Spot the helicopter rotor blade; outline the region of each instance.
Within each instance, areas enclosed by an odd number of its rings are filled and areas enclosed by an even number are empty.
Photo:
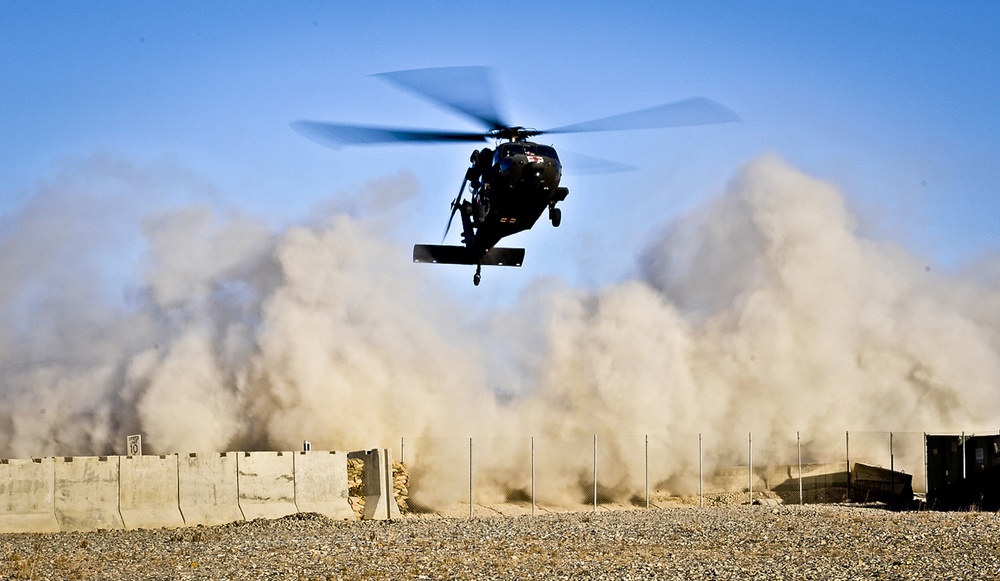
[[[720,103],[704,97],[696,97],[631,112],[545,130],[539,133],[567,133],[613,131],[705,125],[740,121],[740,117],[730,109]]]
[[[461,203],[461,199],[468,180],[467,179],[463,179],[458,195],[451,205],[451,213],[442,239],[442,243],[446,238],[455,214]]]
[[[635,166],[611,160],[584,154],[560,147],[559,156],[563,163],[564,173],[571,175],[606,175],[630,172],[639,169]]]
[[[437,104],[471,118],[491,130],[499,130],[508,127],[497,110],[494,97],[496,92],[492,68],[479,66],[467,66],[463,67],[445,67],[417,69],[383,73],[375,75],[391,82],[402,88],[429,99]]]
[[[421,142],[479,142],[487,140],[487,135],[483,133],[430,130],[328,123],[309,121],[297,121],[290,124],[292,128],[302,135],[320,144],[335,148],[344,145],[356,145]]]

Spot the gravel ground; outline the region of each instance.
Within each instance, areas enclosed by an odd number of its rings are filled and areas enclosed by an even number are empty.
[[[837,506],[735,507],[648,509],[480,518],[410,517],[391,522],[330,520],[316,514],[300,514],[273,521],[259,520],[214,527],[77,533],[0,535],[0,579],[302,579],[750,579],[992,579],[1000,576],[1000,517],[995,513],[892,512],[876,509]]]

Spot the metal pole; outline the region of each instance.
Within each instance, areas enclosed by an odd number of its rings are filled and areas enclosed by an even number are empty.
[[[962,501],[964,505],[967,501],[966,469],[966,440],[964,431],[962,431],[961,436],[962,465]]]
[[[702,433],[699,433],[698,438],[699,462],[699,489],[700,507],[704,509],[704,499],[703,476],[703,438]]]
[[[535,449],[534,438],[532,435],[531,440],[531,513],[533,517],[535,514],[536,503],[535,494]]]
[[[594,434],[594,455],[593,459],[594,469],[593,471],[594,475],[594,486],[593,509],[596,514],[597,508],[597,490],[598,486],[597,465],[598,441],[597,434]]]
[[[405,463],[404,448],[404,439],[402,436],[400,439],[400,462],[401,464]]]
[[[752,436],[752,432],[748,432],[748,480],[749,502],[752,506],[753,503],[753,475],[752,471],[753,467]]]
[[[892,510],[892,500],[896,495],[896,462],[895,458],[892,454],[892,432],[889,432],[889,510]]]
[[[962,431],[961,434],[962,462],[962,479],[964,480],[966,477],[966,440],[964,431]]]
[[[925,431],[923,434],[923,458],[924,480],[924,487],[925,501],[926,499],[926,495],[929,485],[928,481],[927,466],[927,434]]]
[[[852,501],[851,484],[851,475],[850,456],[849,435],[849,431],[845,431],[846,447],[846,454],[847,476],[847,493],[848,501]]]
[[[799,503],[801,507],[804,504],[803,495],[802,466],[801,453],[800,432],[796,431],[797,443],[797,451],[798,473],[799,497]]]
[[[645,437],[645,508],[648,509],[650,501],[649,494],[649,438],[648,433]]]
[[[469,442],[469,519],[473,518],[473,438],[470,437]]]

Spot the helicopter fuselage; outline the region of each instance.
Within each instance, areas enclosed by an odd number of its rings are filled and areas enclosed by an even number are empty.
[[[560,226],[561,210],[555,205],[567,197],[568,189],[559,185],[562,175],[562,165],[554,148],[520,139],[512,140],[498,144],[495,151],[486,148],[474,151],[470,159],[472,164],[467,173],[458,197],[453,204],[453,211],[460,211],[463,229],[461,237],[464,246],[451,246],[418,244],[414,246],[414,262],[427,262],[477,265],[474,284],[479,284],[481,265],[521,266],[524,255],[524,248],[500,248],[496,246],[503,238],[531,228],[547,208],[553,226]],[[470,184],[471,200],[463,199],[466,183]]]
[[[461,206],[463,221],[463,241],[474,255],[483,256],[503,238],[531,228],[547,208],[551,217],[559,215],[554,206],[568,196],[568,189],[559,187],[562,174],[562,166],[556,150],[550,146],[526,141],[499,143],[488,166],[475,160],[484,152],[473,153],[473,165],[468,176],[472,184],[472,200]],[[559,218],[554,218],[553,223],[557,226]]]

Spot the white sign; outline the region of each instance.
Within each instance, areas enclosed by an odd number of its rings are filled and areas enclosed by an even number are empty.
[[[131,435],[127,437],[127,456],[138,456],[142,455],[141,435]]]

